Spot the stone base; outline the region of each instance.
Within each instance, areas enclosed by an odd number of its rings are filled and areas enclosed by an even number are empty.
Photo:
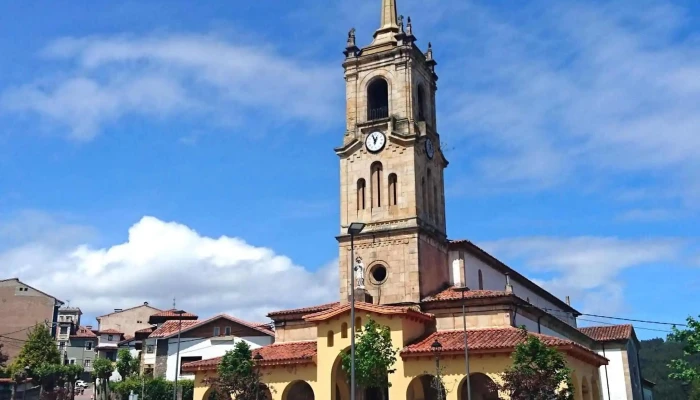
[[[360,289],[356,288],[354,291],[355,297],[355,302],[361,302],[370,303],[370,305],[373,301],[373,297],[370,294],[366,289]],[[348,302],[351,302],[351,296],[348,296]]]

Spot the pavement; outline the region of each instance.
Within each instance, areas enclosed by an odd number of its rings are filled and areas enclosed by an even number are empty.
[[[85,389],[82,395],[75,394],[75,400],[92,400],[93,392],[93,387],[91,384],[89,387]]]

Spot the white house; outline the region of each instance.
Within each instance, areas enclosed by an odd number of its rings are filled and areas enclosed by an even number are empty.
[[[187,373],[180,373],[181,367],[184,363],[219,357],[223,356],[227,351],[232,350],[237,342],[246,341],[252,349],[274,343],[274,332],[263,326],[241,320],[225,314],[221,314],[205,320],[177,321],[173,320],[167,321],[150,334],[145,341],[143,361],[145,370],[152,370],[155,377],[162,376],[169,380],[174,380],[177,373],[179,379],[193,379],[195,374]],[[180,344],[178,360],[178,330],[180,334]]]

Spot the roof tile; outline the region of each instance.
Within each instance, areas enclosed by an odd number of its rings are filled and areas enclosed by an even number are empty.
[[[180,321],[176,320],[169,320],[164,323],[149,335],[149,338],[162,338],[167,337],[175,333],[180,329],[184,330],[186,328],[190,327],[199,323],[201,321],[191,320],[184,320]]]
[[[173,308],[168,310],[161,311],[151,315],[151,317],[174,317],[176,318],[181,316],[185,318],[197,318],[198,316],[192,313],[188,312],[183,313],[182,315],[176,313],[174,312],[179,310]]]
[[[422,312],[416,307],[379,305],[363,302],[355,302],[355,309],[363,311],[383,315],[403,315],[425,321],[430,321],[434,319],[434,315]],[[304,316],[304,319],[308,321],[322,321],[342,314],[350,311],[350,304],[342,304],[327,310],[322,311]]]
[[[99,331],[100,334],[119,334],[123,333],[119,331],[111,328],[110,329],[102,330]]]
[[[277,316],[289,315],[294,314],[309,314],[327,310],[337,306],[341,303],[337,302],[332,302],[334,303],[329,303],[313,306],[301,308],[284,310],[277,311],[269,313],[267,316],[271,318]]]
[[[301,364],[310,362],[314,362],[317,351],[317,346],[316,341],[304,341],[302,342],[289,342],[269,345],[253,350],[253,356],[259,354],[263,357],[259,365],[282,365]],[[204,360],[183,364],[183,370],[193,372],[193,371],[212,370],[216,369],[221,361],[222,357],[218,357],[212,359]]]
[[[633,326],[629,324],[625,324],[623,325],[598,326],[579,328],[579,330],[596,341],[604,342],[622,340],[627,340],[632,338]]]
[[[503,291],[489,290],[471,290],[461,291],[459,287],[452,286],[445,290],[434,295],[426,297],[421,301],[426,302],[431,302],[455,300],[461,300],[464,292],[464,299],[491,298],[514,296],[514,294]]]
[[[76,331],[75,335],[70,335],[71,338],[97,338],[97,336],[89,329],[83,326],[80,326]]]

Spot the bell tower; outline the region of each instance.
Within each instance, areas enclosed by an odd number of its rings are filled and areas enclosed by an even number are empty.
[[[424,297],[441,289],[449,282],[444,195],[444,169],[449,165],[442,152],[437,131],[435,97],[437,86],[436,64],[430,43],[424,53],[416,44],[411,19],[398,15],[396,0],[381,0],[381,20],[370,44],[362,48],[357,47],[354,28],[348,34],[344,64],[346,87],[346,127],[342,145],[334,150],[340,159],[340,233],[339,237],[340,299],[346,302],[353,287],[350,254],[350,237],[347,232],[350,222],[366,223],[364,230],[354,238],[355,256],[362,259],[365,288],[377,304],[417,303]]]

